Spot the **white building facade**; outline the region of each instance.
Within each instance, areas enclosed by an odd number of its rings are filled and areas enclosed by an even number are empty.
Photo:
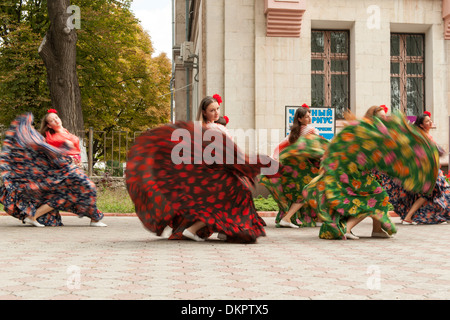
[[[269,154],[284,136],[286,119],[285,106],[299,106],[305,103],[312,106],[336,108],[336,131],[343,127],[343,110],[348,109],[358,117],[362,117],[368,108],[374,105],[387,105],[389,110],[398,109],[410,116],[416,116],[426,110],[431,112],[435,127],[431,132],[437,142],[448,151],[449,141],[450,75],[450,0],[281,0],[174,0],[174,45],[173,120],[195,120],[199,102],[206,95],[221,94],[223,101],[221,112],[229,117],[228,129],[255,130],[273,130],[277,134],[268,134],[266,143],[259,142],[258,152]]]

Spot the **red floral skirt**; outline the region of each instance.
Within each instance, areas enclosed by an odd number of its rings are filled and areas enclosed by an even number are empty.
[[[258,237],[265,236],[264,221],[257,214],[250,189],[254,179],[262,167],[277,166],[268,156],[257,156],[250,158],[239,150],[229,137],[222,133],[198,126],[192,123],[178,122],[148,131],[137,138],[135,144],[129,151],[126,173],[126,181],[129,194],[135,205],[136,212],[145,227],[160,236],[167,225],[173,229],[169,239],[183,239],[182,232],[196,221],[202,221],[207,225],[199,231],[198,235],[205,238],[216,232],[225,233],[229,242],[249,243],[255,242]],[[201,138],[210,133],[217,138],[213,141]],[[181,133],[185,134],[183,139],[173,139]],[[211,158],[224,161],[210,162]]]

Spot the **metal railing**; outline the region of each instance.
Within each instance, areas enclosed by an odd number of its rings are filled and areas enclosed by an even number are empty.
[[[111,177],[124,177],[128,151],[134,142],[135,138],[144,131],[132,132],[113,130],[109,133],[105,131],[95,131],[91,126],[87,132],[82,132],[83,139],[80,142],[82,150],[82,162],[85,172],[91,177],[97,177],[104,176],[105,174]]]
[[[119,178],[124,178],[128,151],[133,144],[136,137],[140,135],[144,131],[131,132],[114,130],[110,132],[102,131],[96,131],[91,127],[86,131],[78,132],[80,136],[80,142],[82,165],[85,172],[90,177],[102,177],[106,175],[110,177]],[[0,130],[0,147],[3,143],[6,130]]]

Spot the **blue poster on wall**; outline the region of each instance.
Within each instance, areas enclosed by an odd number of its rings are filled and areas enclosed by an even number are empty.
[[[320,135],[326,139],[331,140],[334,136],[336,132],[336,115],[335,108],[319,107],[309,107],[311,114],[312,121],[311,124],[318,130]],[[286,136],[289,134],[291,126],[292,126],[295,112],[300,106],[286,106],[285,119],[286,120],[285,129]]]

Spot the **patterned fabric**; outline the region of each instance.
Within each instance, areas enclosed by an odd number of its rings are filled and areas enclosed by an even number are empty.
[[[436,224],[445,222],[450,219],[450,186],[446,180],[442,170],[439,170],[439,174],[437,178],[436,184],[431,195],[427,195],[408,192],[396,181],[385,174],[381,173],[378,174],[382,186],[388,194],[390,203],[392,204],[396,213],[403,219],[405,218],[408,212],[416,200],[422,197],[426,199],[426,202],[413,214],[412,219],[415,222],[419,224]]]
[[[438,173],[438,153],[435,145],[431,143],[409,124],[404,116],[395,113],[389,120],[382,120],[378,118],[371,120],[354,121],[346,127],[333,139],[328,148],[326,156],[322,163],[322,172],[305,187],[303,194],[312,211],[318,213],[323,222],[319,236],[324,239],[345,239],[346,223],[350,217],[371,217],[380,221],[383,229],[390,235],[396,233],[396,228],[387,214],[389,197],[370,171],[374,168],[398,179],[406,190],[413,192],[431,193],[434,187]]]
[[[264,221],[258,215],[254,206],[252,194],[249,188],[254,184],[254,179],[262,168],[279,164],[267,156],[249,157],[239,150],[229,137],[223,133],[188,122],[178,122],[150,130],[138,137],[129,152],[126,173],[126,181],[129,194],[135,205],[136,213],[145,227],[160,236],[167,225],[173,229],[169,239],[183,239],[182,232],[194,222],[201,221],[207,225],[196,234],[202,237],[208,237],[214,232],[220,232],[227,235],[227,241],[247,243],[255,242],[258,237],[265,236]],[[210,136],[214,136],[215,141],[211,142]]]
[[[275,220],[277,228],[281,219],[285,216],[292,204],[304,202],[302,193],[303,189],[312,179],[318,175],[320,166],[320,159],[323,155],[329,143],[329,141],[318,135],[310,134],[305,136],[301,136],[294,144],[282,148],[280,156],[280,162],[283,168],[280,178],[263,176],[260,177],[260,183],[266,187],[272,195],[278,206],[279,210]],[[315,227],[317,220],[317,216],[315,212],[307,212],[307,206],[304,206],[291,217],[291,222],[296,225],[302,227]]]
[[[43,137],[32,127],[33,117],[30,113],[18,117],[14,120],[6,134],[0,159],[0,170],[4,184],[0,189],[0,200],[8,214],[23,221],[25,217],[35,215],[37,209],[45,203],[55,209],[38,218],[38,222],[47,226],[63,226],[59,211],[65,211],[99,220],[103,218],[103,214],[96,208],[96,188],[94,183],[76,166],[72,162],[71,158],[65,155],[65,151],[51,146],[45,142]]]

